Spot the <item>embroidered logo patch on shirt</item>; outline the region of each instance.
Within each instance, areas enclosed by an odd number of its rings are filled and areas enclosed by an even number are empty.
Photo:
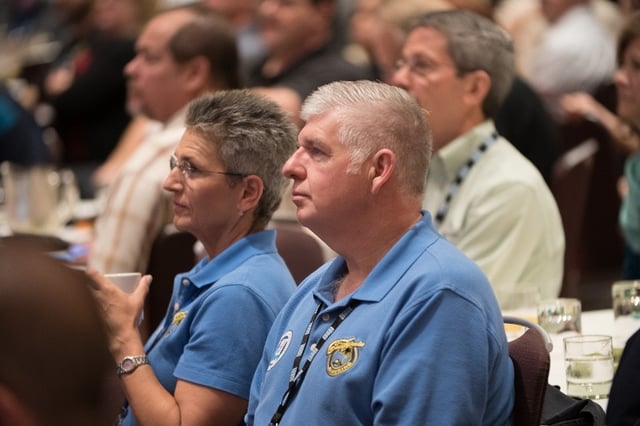
[[[347,339],[339,339],[334,341],[328,346],[326,351],[327,357],[327,362],[326,366],[327,372],[330,376],[336,376],[345,372],[354,366],[358,359],[359,353],[359,349],[365,346],[365,342],[356,342],[355,338],[351,338]]]
[[[284,354],[288,348],[291,342],[292,336],[292,332],[287,330],[282,336],[279,342],[277,347],[273,359],[269,363],[267,370],[268,371],[277,364]]]
[[[179,311],[174,314],[173,318],[171,323],[164,334],[165,337],[171,334],[175,328],[179,326],[181,322],[185,319],[187,315],[187,311]]]

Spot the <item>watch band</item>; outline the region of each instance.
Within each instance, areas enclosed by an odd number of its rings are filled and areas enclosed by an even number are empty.
[[[118,376],[130,374],[137,369],[141,365],[149,364],[149,361],[146,355],[142,355],[140,356],[128,356],[124,357],[123,361],[119,364],[116,371]]]

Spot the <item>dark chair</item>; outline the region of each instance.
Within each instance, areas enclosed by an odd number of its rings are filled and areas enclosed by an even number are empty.
[[[163,318],[167,310],[172,291],[174,278],[178,273],[189,271],[194,266],[196,261],[193,248],[196,238],[187,232],[178,231],[169,226],[154,240],[146,273],[152,275],[153,279],[145,305],[145,320],[143,325],[146,332],[152,332]]]
[[[565,246],[564,275],[560,296],[565,297],[579,297],[578,289],[582,272],[582,262],[583,232],[588,199],[594,168],[594,158],[598,148],[598,143],[593,139],[588,139],[565,152],[553,166],[551,188],[559,209],[565,234]]]
[[[279,253],[284,260],[295,281],[298,284],[312,272],[314,271],[324,263],[323,251],[319,242],[300,225],[294,222],[277,221],[273,220],[271,224],[273,229],[277,231],[276,240],[276,245]]]
[[[516,324],[527,328],[523,335],[509,342],[509,353],[514,366],[515,390],[515,400],[513,418],[515,426],[539,426],[542,414],[550,367],[550,358],[549,353],[553,348],[552,342],[547,332],[538,325],[520,318],[508,316],[503,316],[504,322],[510,324]]]

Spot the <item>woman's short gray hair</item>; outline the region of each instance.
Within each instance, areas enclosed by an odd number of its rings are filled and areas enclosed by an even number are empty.
[[[351,152],[351,163],[348,171],[353,172],[370,156],[381,149],[388,148],[396,154],[398,166],[396,170],[403,190],[412,195],[423,195],[432,149],[432,142],[430,130],[425,120],[425,112],[419,105],[405,90],[378,82],[363,80],[334,82],[320,87],[307,98],[302,107],[301,118],[306,121],[314,116],[331,113],[336,117],[339,124],[338,138]]]
[[[244,175],[257,175],[263,181],[264,190],[255,213],[256,224],[266,225],[281,202],[283,191],[289,181],[280,173],[283,165],[295,149],[297,138],[297,130],[288,115],[276,104],[265,97],[245,89],[221,91],[205,95],[189,103],[186,119],[186,128],[201,133],[214,147],[220,162],[227,171]],[[231,185],[237,181],[237,177],[227,176]]]

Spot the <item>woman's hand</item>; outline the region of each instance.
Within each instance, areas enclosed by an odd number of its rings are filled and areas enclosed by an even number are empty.
[[[561,106],[567,117],[574,120],[579,119],[585,119],[590,121],[599,122],[603,122],[602,111],[604,107],[589,94],[584,92],[578,92],[565,95],[561,99]]]
[[[109,336],[112,353],[117,360],[125,353],[141,345],[138,327],[144,305],[144,301],[148,293],[152,277],[148,275],[143,276],[138,282],[135,290],[131,293],[124,292],[111,281],[95,269],[88,269],[87,274],[92,280],[91,290],[97,302]]]

